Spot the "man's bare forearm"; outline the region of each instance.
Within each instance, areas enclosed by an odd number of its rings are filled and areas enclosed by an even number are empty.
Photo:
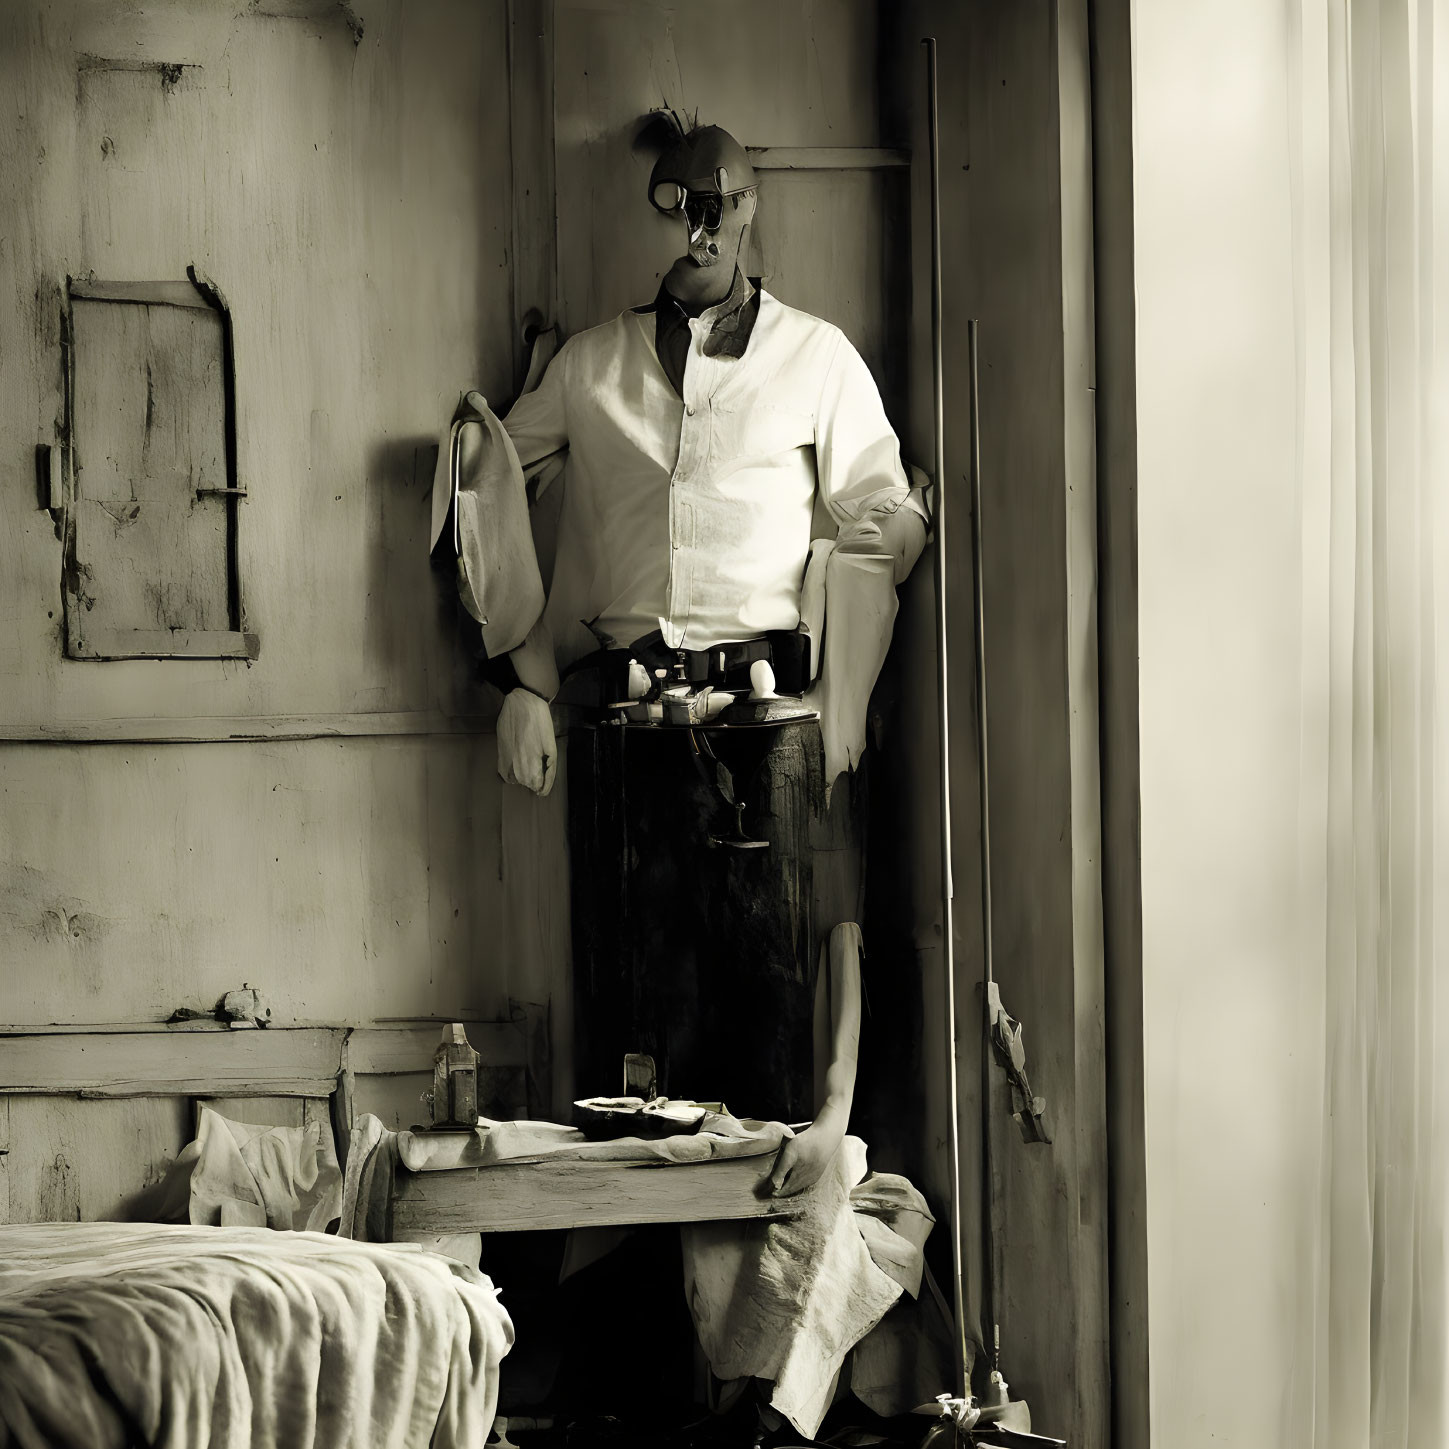
[[[777,1196],[791,1196],[810,1187],[825,1173],[836,1156],[848,1128],[855,1086],[861,1016],[860,958],[861,942],[859,927],[853,923],[842,923],[833,930],[826,950],[827,960],[819,988],[829,1001],[829,1057],[820,1085],[815,1122],[800,1135],[787,1138],[777,1155],[769,1177],[771,1192]]]
[[[862,1001],[860,963],[862,945],[859,927],[853,923],[842,923],[833,929],[828,946],[828,986],[830,1009],[829,1058],[817,1107],[815,1127],[842,1138],[848,1128],[857,1073]]]

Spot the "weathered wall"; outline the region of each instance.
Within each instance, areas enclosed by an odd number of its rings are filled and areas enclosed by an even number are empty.
[[[0,788],[5,804],[5,877],[0,919],[4,956],[0,993],[5,1024],[156,1021],[178,1006],[205,1008],[243,980],[262,990],[289,1018],[336,1023],[447,1013],[485,1019],[505,1010],[510,982],[496,942],[503,906],[499,855],[500,795],[487,736],[435,736],[245,743],[0,745]]]
[[[520,916],[499,843],[504,812],[489,737],[469,732],[489,700],[467,680],[425,562],[430,441],[465,385],[500,397],[512,381],[506,7],[497,3],[291,0],[117,7],[100,0],[21,0],[0,13],[0,559],[0,1024],[141,1021],[206,1003],[246,979],[295,1017],[344,1022],[399,1015],[494,1016],[537,983],[537,914]],[[182,278],[194,263],[229,299],[236,337],[241,568],[248,626],[262,638],[259,660],[90,663],[63,659],[60,542],[35,493],[34,447],[54,440],[61,409],[60,283],[67,274],[110,280]]]
[[[651,295],[677,240],[644,204],[647,164],[628,145],[639,114],[664,101],[736,127],[750,145],[884,145],[877,100],[878,7],[751,4],[744,13],[680,4],[516,4],[430,3],[263,0],[243,8],[184,2],[121,12],[99,0],[31,1],[0,14],[0,201],[14,221],[0,250],[0,506],[0,596],[8,626],[0,640],[0,1023],[142,1021],[206,1004],[243,979],[269,993],[281,1014],[331,1022],[418,1015],[496,1017],[512,998],[554,999],[556,1063],[567,1062],[565,782],[543,803],[497,783],[484,693],[469,686],[424,561],[430,443],[463,385],[506,401],[518,379],[517,321],[533,306],[573,330]],[[233,309],[238,377],[241,566],[248,627],[262,638],[259,660],[91,664],[64,660],[59,541],[37,499],[31,459],[61,418],[60,282],[68,273],[108,280],[180,278],[191,263],[218,282]],[[904,413],[908,272],[902,256],[906,178],[902,171],[772,173],[755,241],[757,264],[780,296],[839,321],[870,359],[892,408]],[[133,1123],[137,1154],[161,1130],[142,1114]]]

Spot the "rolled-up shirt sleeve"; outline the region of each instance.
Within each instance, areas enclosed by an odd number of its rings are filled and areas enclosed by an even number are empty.
[[[567,374],[571,358],[570,344],[565,344],[550,362],[536,388],[520,397],[502,421],[518,455],[521,466],[527,474],[538,464],[567,448],[569,441],[567,400],[568,390]]]
[[[567,385],[568,348],[566,344],[550,362],[536,388],[518,399],[501,422],[515,453],[525,479],[539,473],[538,488],[540,492],[559,469],[548,470],[549,459],[561,458],[568,448]],[[558,689],[550,633],[540,618],[523,642],[507,654],[485,656],[482,675],[505,695],[521,686],[548,699]],[[482,430],[476,426],[460,439],[460,466],[468,453],[482,445]]]
[[[905,507],[925,521],[926,514],[918,499],[913,497],[900,454],[899,442],[887,418],[878,390],[867,365],[844,335],[839,333],[835,353],[827,369],[817,407],[815,446],[821,499],[842,529],[869,516],[877,522]]]

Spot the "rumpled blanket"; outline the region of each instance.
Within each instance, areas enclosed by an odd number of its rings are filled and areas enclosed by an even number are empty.
[[[512,1344],[513,1326],[486,1276],[415,1248],[354,1243],[315,1233],[148,1224],[68,1223],[0,1227],[0,1446],[22,1449],[259,1449],[483,1448],[494,1417],[500,1362]]]

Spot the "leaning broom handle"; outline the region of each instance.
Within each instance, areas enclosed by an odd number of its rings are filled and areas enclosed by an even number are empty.
[[[935,506],[933,512],[936,597],[938,713],[941,794],[940,801],[940,863],[942,887],[942,928],[948,1046],[948,1136],[951,1238],[953,1257],[953,1302],[955,1323],[957,1394],[962,1400],[969,1394],[963,1260],[960,1165],[960,1117],[958,1092],[950,790],[950,753],[947,636],[945,440],[944,436],[943,327],[938,98],[935,38],[923,40],[927,51],[930,188]]]
[[[994,976],[989,767],[986,681],[986,655],[979,412],[978,320],[968,320],[973,564],[975,587],[976,697],[980,815],[981,905],[983,932],[983,1014],[981,1106],[985,1178],[984,1241],[987,1268],[985,1316],[991,1335],[987,1347],[992,1371],[1000,1368],[1000,1311],[1003,1298],[1003,1265],[999,1233],[1001,1178],[999,1129],[993,1113],[992,1079],[993,1061],[993,1003],[990,989]]]

